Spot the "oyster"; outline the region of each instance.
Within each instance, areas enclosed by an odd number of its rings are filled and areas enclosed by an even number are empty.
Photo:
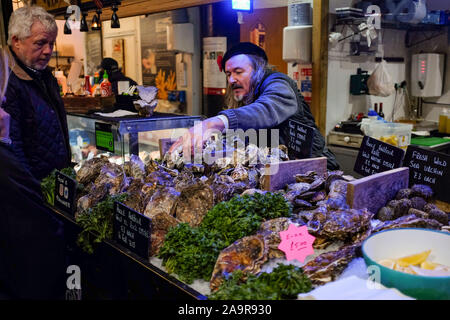
[[[371,226],[370,222],[374,214],[365,209],[361,210],[354,209],[332,210],[323,205],[312,211],[303,211],[298,214],[299,218],[306,222],[310,234],[314,235],[317,239],[314,243],[314,248],[318,248],[322,249],[335,241],[343,241],[347,243],[354,243],[362,239],[370,234]]]
[[[339,180],[344,180],[346,181],[344,177],[343,178],[344,173],[343,171],[337,170],[335,171],[329,171],[327,174],[327,175],[325,183],[325,188],[327,192],[330,192],[331,186],[334,181]]]
[[[346,201],[347,184],[348,182],[344,180],[338,179],[334,179],[331,183],[329,188],[329,192],[325,200],[316,203],[320,205],[324,204],[328,206],[333,209],[345,209],[349,208],[349,207]]]
[[[185,188],[195,184],[198,183],[198,178],[196,178],[192,172],[188,170],[182,170],[178,175],[173,181],[175,189],[179,192],[180,192]]]
[[[133,154],[130,158],[130,161],[125,162],[123,166],[124,171],[127,176],[139,179],[143,179],[145,177],[146,171],[145,165],[139,157]]]
[[[85,161],[84,163],[78,171],[76,175],[76,179],[80,184],[87,185],[92,182],[97,178],[100,173],[101,168],[105,165],[109,163],[109,161],[107,157],[98,157],[100,158],[95,158]]]
[[[442,228],[442,224],[437,221],[433,219],[426,219],[417,217],[413,214],[409,215],[406,215],[392,221],[387,221],[379,225],[374,228],[372,233],[374,233],[385,230],[399,228],[422,228],[438,230]]]
[[[170,174],[165,171],[159,170],[158,171],[154,171],[147,175],[144,180],[145,182],[156,187],[163,187],[161,186],[170,187],[175,187],[175,183],[174,180]]]
[[[178,224],[179,222],[172,214],[173,207],[181,194],[174,189],[170,187],[165,188],[157,189],[152,195],[144,211],[144,215],[148,217],[152,220],[152,225],[153,229],[162,230],[168,231],[169,228]]]
[[[126,191],[128,193],[128,197],[127,198],[124,202],[125,205],[134,210],[138,212],[143,212],[142,203],[141,205],[142,193],[142,188],[144,184],[144,182],[140,179],[132,179],[132,180]]]
[[[346,268],[350,261],[356,257],[356,248],[355,244],[350,246],[345,246],[335,251],[329,252],[324,253],[320,255],[313,260],[309,262],[302,267],[304,272],[310,279],[313,284],[317,286],[322,285],[335,280],[342,272]]]
[[[261,266],[267,261],[269,248],[264,238],[261,234],[241,238],[221,251],[215,265],[210,282],[210,288],[213,292],[217,289],[230,273],[237,269],[241,270],[245,273],[257,274],[261,270]]]
[[[302,174],[298,174],[294,175],[295,180],[297,183],[301,182],[310,184],[316,179],[317,173],[314,171],[307,171],[307,172]]]
[[[128,188],[129,180],[130,179],[126,179],[123,170],[121,166],[108,162],[107,164],[103,165],[94,183],[91,183],[89,189],[88,194],[79,198],[77,204],[77,208],[80,212],[88,209],[94,206],[99,202],[103,200],[107,195],[114,195],[122,192]]]
[[[206,182],[206,184],[209,185],[213,192],[214,198],[214,205],[221,202],[230,200],[235,194],[240,194],[241,192],[242,186],[238,184],[234,183],[233,179],[228,176],[220,176],[214,173]]]
[[[360,210],[354,209],[348,209],[346,210],[330,211],[325,222],[323,223],[323,227],[320,234],[326,238],[330,239],[354,242],[356,237],[360,234],[368,230],[371,226],[370,222],[374,214],[365,209]]]
[[[231,178],[235,181],[244,181],[248,180],[249,174],[248,175],[248,170],[241,164],[236,165],[236,166],[231,174]]]
[[[277,258],[281,258],[285,256],[284,252],[278,249],[278,247],[281,241],[280,237],[279,232],[287,230],[289,226],[293,221],[285,217],[280,217],[282,218],[277,218],[266,221],[261,224],[260,228],[257,233],[263,235],[266,242],[269,248],[268,255],[268,259]]]
[[[213,190],[206,184],[200,182],[196,184],[187,187],[182,190],[178,199],[174,207],[174,213],[177,219],[178,219],[182,222],[188,223],[191,227],[195,227],[199,225],[208,211],[214,206],[214,197]]]
[[[158,254],[160,249],[164,243],[165,237],[168,231],[162,230],[153,230],[152,228],[151,239],[151,244],[149,256],[154,256]]]

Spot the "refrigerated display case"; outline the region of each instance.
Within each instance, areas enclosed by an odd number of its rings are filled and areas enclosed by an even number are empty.
[[[111,158],[123,163],[133,154],[138,155],[145,153],[149,154],[153,159],[158,159],[161,157],[159,144],[161,139],[170,139],[174,141],[183,134],[186,130],[194,125],[196,121],[204,120],[204,116],[195,116],[161,113],[156,112],[150,117],[143,118],[136,116],[128,116],[116,118],[107,117],[95,114],[89,114],[91,115],[70,113],[67,114],[68,126],[70,141],[72,152],[72,161],[78,163],[82,161],[102,154],[106,154]]]

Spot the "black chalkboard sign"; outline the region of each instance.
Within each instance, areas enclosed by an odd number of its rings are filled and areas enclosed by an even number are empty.
[[[77,185],[77,181],[69,177],[58,171],[55,177],[55,195],[54,206],[64,212],[74,216],[76,205],[75,201],[76,195]]]
[[[450,192],[449,188],[450,176],[449,172],[450,160],[450,156],[445,154],[444,154],[409,145],[407,149],[403,165],[404,166],[409,168],[409,185],[411,186],[415,184],[424,184],[429,186],[433,189],[436,199],[450,203]]]
[[[147,217],[139,213],[119,202],[115,202],[114,205],[113,239],[120,244],[141,257],[145,259],[149,259],[149,252],[151,244],[151,220]]]
[[[312,154],[313,140],[315,132],[314,128],[300,123],[294,120],[289,120],[289,126],[288,149],[289,157],[299,159],[310,158]]]
[[[364,136],[354,167],[354,171],[364,176],[368,176],[374,174],[398,168],[401,166],[404,155],[405,152],[401,149],[368,136]]]

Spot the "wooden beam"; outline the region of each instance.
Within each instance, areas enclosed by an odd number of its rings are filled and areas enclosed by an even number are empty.
[[[160,12],[163,12],[177,9],[198,6],[224,1],[222,0],[121,0],[121,3],[118,7],[117,15],[121,18],[136,16]],[[112,13],[111,7],[103,7],[101,17],[102,21],[110,20]],[[47,10],[51,13],[55,14],[57,19],[64,19],[64,15],[61,13],[61,7],[58,7],[57,10]],[[88,15],[88,19],[91,19],[94,13],[92,10]],[[81,4],[93,2],[83,0]],[[36,0],[42,2],[45,0]],[[66,6],[62,8],[65,11]]]
[[[327,93],[328,52],[328,24],[329,0],[313,0],[313,19],[312,42],[312,97],[311,110],[321,133],[325,136],[326,131]]]

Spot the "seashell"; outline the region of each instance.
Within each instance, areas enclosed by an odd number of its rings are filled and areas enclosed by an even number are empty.
[[[212,291],[217,290],[222,282],[225,280],[226,276],[233,272],[234,270],[239,269],[246,273],[256,274],[261,271],[261,266],[267,261],[268,257],[269,246],[262,234],[257,234],[259,235],[248,236],[236,241],[228,247],[222,250],[216,262],[210,282],[210,287]]]
[[[316,191],[313,196],[310,200],[312,202],[318,202],[324,200],[326,197],[326,193],[323,189],[322,191]]]
[[[307,208],[311,208],[312,206],[312,204],[304,200],[300,199],[299,200],[298,198],[293,201],[294,206],[307,209]]]
[[[297,183],[302,182],[312,184],[310,183],[314,182],[316,175],[317,175],[315,171],[306,171],[308,172],[294,175],[294,177]]]
[[[317,190],[323,187],[324,183],[325,183],[325,179],[318,177],[320,178],[315,179],[310,185],[310,189],[313,190]]]

